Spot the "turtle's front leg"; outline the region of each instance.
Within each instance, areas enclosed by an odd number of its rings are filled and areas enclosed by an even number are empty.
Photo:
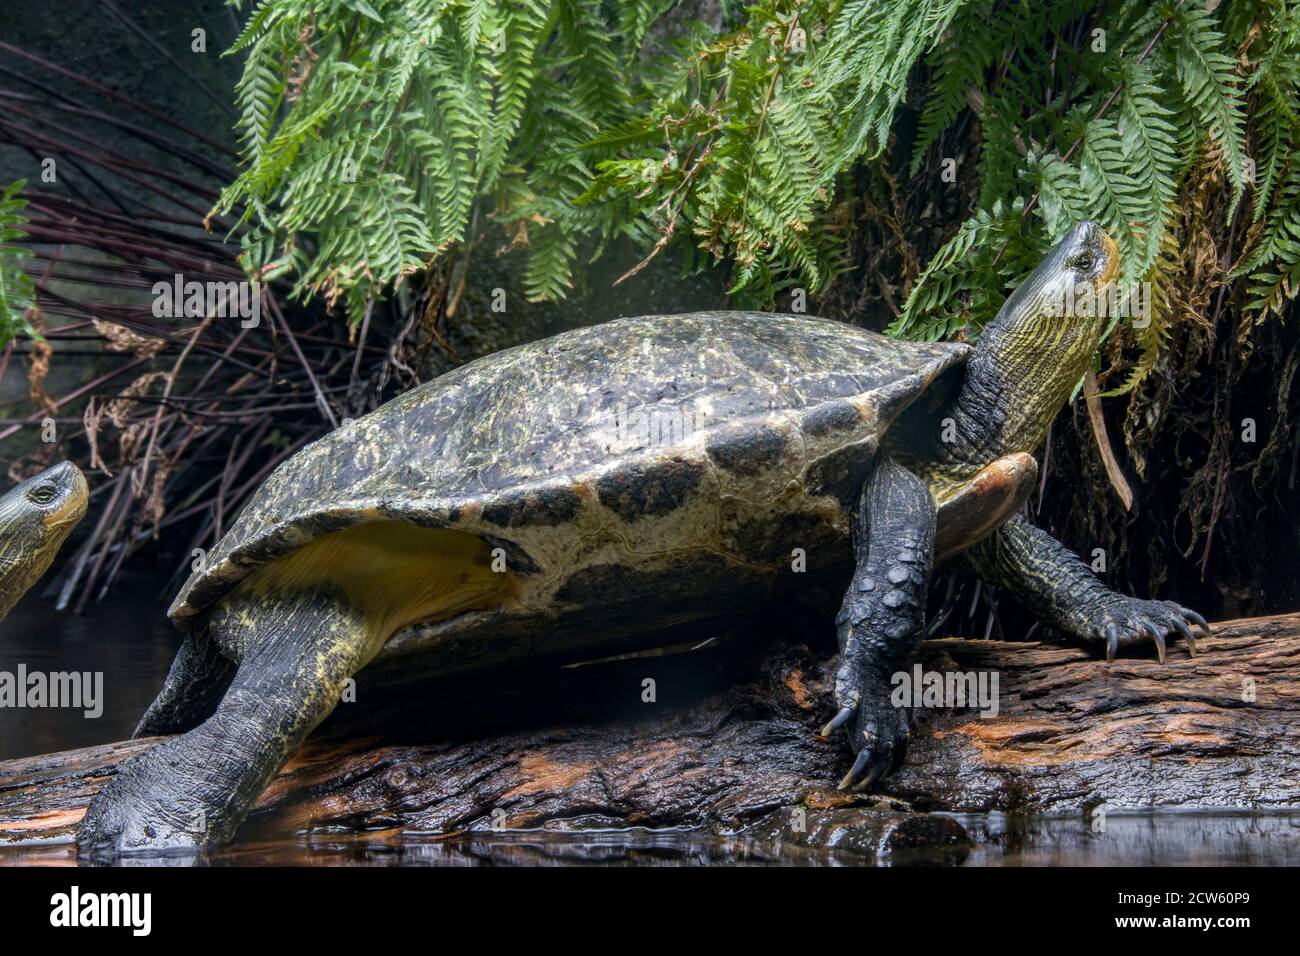
[[[1182,637],[1190,654],[1197,652],[1192,626],[1209,633],[1208,624],[1200,614],[1172,602],[1138,599],[1109,590],[1092,572],[1086,564],[1053,537],[1017,515],[995,533],[966,552],[964,556],[974,570],[991,583],[1008,589],[1045,623],[1082,638],[1104,644],[1107,660],[1113,660],[1120,648],[1151,641],[1160,660],[1164,662],[1167,640]]]
[[[839,712],[822,731],[823,735],[845,726],[857,758],[839,786],[866,788],[902,765],[909,738],[907,709],[891,705],[891,677],[907,666],[923,634],[926,590],[934,556],[935,504],[924,481],[882,454],[863,490],[853,518],[853,543],[856,559],[855,573],[836,622],[841,655],[834,691]]]

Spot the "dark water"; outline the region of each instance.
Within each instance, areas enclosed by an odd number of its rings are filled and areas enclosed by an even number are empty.
[[[111,742],[127,738],[160,686],[180,637],[167,621],[155,578],[137,576],[128,578],[102,603],[94,605],[85,617],[54,612],[54,597],[35,588],[0,625],[0,672],[17,673],[21,664],[29,672],[76,672],[92,675],[87,687],[100,683],[102,711],[98,717],[86,717],[85,708],[0,708],[0,760]]]
[[[1001,814],[955,815],[975,841],[971,847],[907,851],[875,859],[860,853],[677,830],[630,830],[577,833],[534,831],[505,834],[477,834],[459,838],[394,837],[384,834],[347,836],[318,835],[263,842],[245,842],[217,854],[204,865],[353,866],[694,866],[698,865],[795,866],[1199,866],[1203,865],[1288,866],[1300,865],[1300,815],[1190,811],[1110,813],[1105,832],[1094,832],[1082,818],[1013,819]],[[0,865],[76,866],[75,853],[69,845],[0,849]],[[129,861],[126,865],[196,865],[189,857]]]

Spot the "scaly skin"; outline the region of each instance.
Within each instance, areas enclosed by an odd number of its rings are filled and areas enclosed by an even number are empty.
[[[908,711],[891,706],[890,677],[907,665],[923,633],[927,588],[934,552],[936,519],[935,504],[924,481],[883,455],[863,490],[854,518],[853,537],[858,563],[836,623],[842,658],[833,687],[840,712],[822,731],[823,737],[853,721],[848,733],[858,756],[840,786],[845,789],[861,776],[864,788],[902,765],[908,742]]]
[[[1048,305],[1064,274],[1076,273],[1074,281],[1102,292],[1120,271],[1115,245],[1095,224],[1081,223],[1010,298],[982,337],[953,410],[958,442],[939,443],[927,472],[933,487],[942,487],[945,477],[962,474],[971,456],[1035,450],[1045,441],[1047,429],[1085,372],[1108,320],[1104,315],[1056,315]],[[1104,641],[1109,660],[1123,647],[1151,640],[1163,662],[1168,638],[1191,638],[1190,623],[1206,626],[1200,615],[1167,602],[1141,600],[1108,590],[1075,555],[1048,534],[1017,517],[972,550],[965,561],[987,580],[1013,592],[1046,623],[1087,640]],[[1091,260],[1091,270],[1077,268],[1081,256]]]
[[[1191,655],[1197,650],[1191,625],[1208,632],[1208,625],[1202,615],[1171,602],[1137,599],[1110,590],[1093,574],[1088,566],[1048,533],[1029,524],[1022,516],[1015,516],[994,534],[964,553],[966,562],[987,581],[1010,591],[1043,622],[1081,638],[1104,644],[1108,660],[1113,660],[1119,649],[1151,640],[1162,663],[1166,657],[1166,640],[1182,636]]]
[[[1108,319],[1100,314],[1060,314],[1053,299],[1069,284],[1101,293],[1119,274],[1118,252],[1113,242],[1093,223],[1080,223],[1009,298],[993,323],[985,328],[953,403],[934,417],[932,432],[898,429],[886,436],[888,453],[905,468],[882,464],[890,488],[906,488],[911,482],[898,474],[921,476],[938,505],[957,499],[975,475],[992,461],[1035,450],[1087,368]],[[1162,663],[1168,639],[1183,636],[1194,655],[1195,643],[1190,624],[1209,630],[1201,615],[1170,602],[1140,600],[1111,591],[1061,543],[1016,515],[966,552],[963,559],[986,580],[1010,590],[1045,622],[1082,638],[1104,643],[1108,660],[1122,648],[1151,640]],[[897,752],[907,745],[907,710],[893,711],[888,699],[889,674],[903,669],[922,636],[923,623],[912,605],[924,608],[925,582],[905,584],[906,608],[885,608],[880,591],[846,596],[844,613],[850,614],[848,638],[840,624],[844,661],[835,688],[839,712],[822,733],[846,726],[856,759],[840,788],[869,786],[898,765]],[[893,534],[910,543],[934,537],[921,509],[894,501],[887,503],[863,500],[872,520],[885,519]],[[868,544],[855,540],[860,575],[875,563],[872,547],[889,547],[872,534]]]
[[[1082,223],[1049,254],[1032,275],[1008,298],[995,320],[982,330],[976,350],[968,362],[963,384],[950,407],[936,414],[929,430],[890,434],[888,438],[898,460],[926,478],[940,503],[990,462],[1018,452],[1031,453],[1042,445],[1051,424],[1088,368],[1108,319],[1098,315],[1054,315],[1055,299],[1067,285],[1103,289],[1118,275],[1118,254],[1113,242],[1094,224]]]
[[[303,740],[337,705],[346,679],[362,667],[374,649],[363,618],[337,594],[289,592],[265,596],[238,592],[213,622],[214,641],[238,640],[248,648],[231,683],[212,715],[185,733],[127,761],[90,803],[77,835],[80,853],[91,858],[111,859],[124,852],[172,853],[202,850],[230,840],[255,800]],[[212,663],[202,648],[192,648],[191,666],[211,672]],[[265,634],[250,633],[244,622],[257,619],[269,628]]]
[[[232,660],[220,653],[214,642],[202,634],[190,634],[186,638],[173,661],[163,687],[137,725],[133,738],[186,732],[206,719],[211,715],[231,684],[236,667]]]

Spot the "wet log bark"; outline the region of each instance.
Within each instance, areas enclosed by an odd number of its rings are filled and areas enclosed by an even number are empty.
[[[850,759],[844,740],[822,741],[815,732],[830,713],[834,656],[792,641],[722,639],[703,650],[492,677],[490,684],[447,683],[384,696],[382,705],[332,717],[264,793],[240,839],[265,833],[367,831],[438,833],[494,828],[713,827],[813,846],[848,841],[870,852],[962,840],[961,827],[933,810],[1068,813],[1170,806],[1275,809],[1300,807],[1300,618],[1299,614],[1219,623],[1194,660],[1175,644],[1166,663],[1130,656],[1108,665],[1083,649],[1063,645],[944,640],[926,642],[920,660],[926,670],[997,674],[998,714],[984,717],[972,709],[919,709],[908,765],[875,796],[845,795],[833,789]],[[0,844],[69,839],[89,800],[122,760],[157,743],[152,738],[0,763]]]

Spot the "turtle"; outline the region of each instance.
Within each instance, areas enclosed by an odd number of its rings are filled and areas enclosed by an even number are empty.
[[[18,484],[0,498],[0,622],[4,619],[27,591],[46,573],[62,544],[87,511],[88,487],[85,477],[75,464],[64,461]]]
[[[832,582],[844,596],[835,625],[841,653],[833,680],[837,711],[820,732],[845,732],[855,756],[840,786],[867,788],[903,764],[909,733],[907,711],[890,703],[890,675],[906,667],[923,634],[927,587],[935,562],[958,558],[1023,601],[1050,626],[1102,645],[1108,658],[1131,644],[1152,643],[1163,661],[1167,641],[1181,637],[1191,653],[1204,617],[1173,602],[1133,598],[1108,590],[1084,562],[1021,513],[1039,471],[1033,453],[1088,368],[1106,319],[1053,307],[1064,291],[1104,292],[1117,277],[1120,253],[1099,225],[1076,224],[1007,300],[976,343],[901,341],[827,318],[737,311],[630,317],[566,332],[471,361],[332,431],[276,467],[182,588],[167,613],[186,635],[159,695],[141,719],[136,736],[180,734],[126,761],[90,804],[77,834],[83,855],[205,851],[231,839],[250,806],[360,671],[376,687],[519,660],[669,642],[669,636],[794,595],[814,580]]]

